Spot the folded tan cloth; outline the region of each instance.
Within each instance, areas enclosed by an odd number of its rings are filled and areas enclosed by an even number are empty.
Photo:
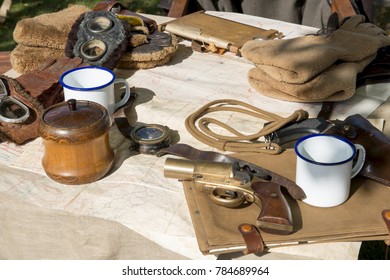
[[[277,80],[268,75],[270,73],[263,71],[261,67],[256,67],[249,70],[248,77],[250,84],[258,91],[266,96],[283,100],[295,102],[311,102],[334,101],[343,101],[352,97],[356,89],[356,76],[376,57],[373,55],[357,62],[346,62],[332,65],[322,72],[305,83],[299,84],[289,83]]]
[[[372,24],[364,22],[365,18],[360,14],[349,19],[338,29],[328,36],[322,36],[310,35],[291,39],[281,40],[253,40],[246,43],[242,48],[242,56],[251,61],[275,80],[290,83],[304,83],[339,61],[346,62],[355,62],[360,61],[377,53],[378,49],[390,44],[390,37],[381,29]]]
[[[58,12],[43,14],[32,18],[28,18],[21,20],[16,24],[13,35],[15,41],[17,45],[10,54],[10,59],[13,69],[20,73],[26,73],[35,69],[48,59],[56,59],[64,56],[65,47],[68,39],[68,35],[71,30],[74,23],[83,13],[90,11],[88,7],[81,5],[72,5]]]
[[[11,53],[10,59],[13,69],[20,73],[26,73],[36,68],[48,59],[56,59],[64,56],[64,49],[51,48],[45,47],[37,47],[27,46],[22,44],[18,44]]]
[[[90,11],[90,9],[82,5],[72,5],[58,12],[44,14],[31,18],[27,18],[20,21],[16,24],[13,35],[15,42],[27,46],[51,48],[60,49],[64,50],[68,35],[76,19],[83,13]]]
[[[50,58],[54,59],[64,56],[64,49],[60,49],[40,47],[33,47],[22,45],[17,45],[11,53],[11,62],[13,69],[20,73],[25,73],[36,68],[46,60]],[[147,69],[163,65],[169,62],[174,55],[178,47],[178,41],[176,37],[172,35],[172,45],[164,48],[161,50],[152,54],[139,53],[128,51],[123,54],[116,67],[120,69]]]
[[[18,44],[11,53],[11,62],[13,69],[20,73],[25,73],[34,69],[48,59],[56,59],[66,55],[66,47],[70,33],[74,27],[74,23],[85,13],[92,11],[88,8],[81,5],[73,5],[58,12],[44,14],[32,18],[24,19],[18,22],[14,31],[14,39]],[[138,30],[132,30],[130,38],[128,48],[117,63],[116,68],[129,69],[144,69],[162,65],[167,63],[172,57],[176,51],[178,46],[177,38],[173,35],[156,32],[149,34]]]
[[[117,68],[126,69],[146,69],[154,67],[163,65],[169,62],[175,53],[178,47],[178,39],[175,35],[171,34],[170,37],[170,43],[163,47],[155,47],[157,48],[150,47],[150,45],[154,39],[149,39],[149,42],[127,51],[122,56],[117,65]]]

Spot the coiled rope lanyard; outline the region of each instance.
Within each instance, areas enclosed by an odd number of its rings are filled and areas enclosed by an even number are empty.
[[[260,142],[258,139],[273,132],[287,124],[304,120],[308,118],[308,113],[303,110],[297,110],[291,115],[285,118],[258,108],[238,100],[226,99],[222,99],[213,101],[203,106],[186,118],[185,123],[186,128],[190,134],[203,143],[223,151],[277,154],[281,152],[281,148],[278,144],[270,142]],[[228,125],[213,118],[203,117],[210,113],[222,111],[241,113],[271,122],[265,126],[256,133],[245,135]],[[226,130],[236,136],[228,136],[215,133],[209,128],[209,124],[213,124]]]

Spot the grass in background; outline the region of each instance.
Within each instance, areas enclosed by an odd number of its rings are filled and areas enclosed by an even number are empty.
[[[390,35],[390,5],[388,4],[385,6],[376,6],[375,9],[375,24],[382,28],[382,29],[386,30],[388,35]]]

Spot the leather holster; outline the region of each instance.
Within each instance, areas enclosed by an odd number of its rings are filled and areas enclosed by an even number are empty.
[[[366,159],[363,168],[358,175],[360,175],[376,181],[385,185],[390,186],[390,140],[379,130],[372,125],[367,119],[360,115],[356,114],[348,117],[343,121],[331,121],[335,125],[325,133],[330,134],[334,134],[346,138],[355,144],[360,144],[366,149]]]

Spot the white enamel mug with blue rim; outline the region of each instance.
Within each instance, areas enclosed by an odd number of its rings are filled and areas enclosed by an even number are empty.
[[[65,101],[71,99],[92,101],[100,104],[107,109],[110,116],[112,116],[117,109],[125,104],[130,97],[130,89],[126,79],[116,78],[115,73],[106,68],[95,66],[88,66],[72,69],[62,74],[60,78],[60,82],[64,89],[64,95]],[[114,84],[118,83],[123,83],[125,86],[125,95],[120,101],[115,102]]]
[[[348,140],[339,136],[323,134],[314,134],[302,138],[297,141],[295,145],[295,152],[297,155],[296,178],[296,184],[304,190],[306,197],[303,201],[308,204],[319,207],[331,207],[339,205],[345,202],[349,198],[351,178],[358,174],[364,165],[366,153],[364,147],[358,144],[353,144]]]

